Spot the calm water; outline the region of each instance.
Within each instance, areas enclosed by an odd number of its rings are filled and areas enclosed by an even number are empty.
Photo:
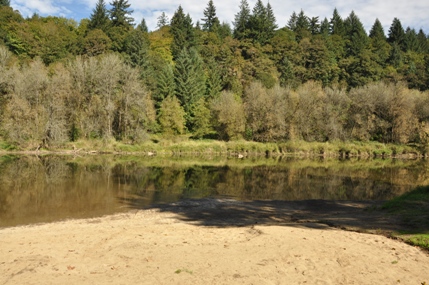
[[[82,218],[93,217],[125,211],[135,208],[143,208],[154,204],[171,202],[188,198],[217,197],[229,197],[242,200],[257,200],[266,199],[289,200],[321,199],[330,200],[387,200],[404,193],[419,185],[429,184],[429,162],[422,160],[356,160],[262,159],[255,160],[247,159],[207,158],[170,158],[127,156],[100,156],[83,157],[61,156],[0,156],[0,227],[54,221],[69,218]]]

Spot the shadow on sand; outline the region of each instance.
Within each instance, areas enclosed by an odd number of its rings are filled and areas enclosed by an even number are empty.
[[[394,231],[406,230],[406,226],[398,222],[398,218],[383,211],[378,210],[383,202],[365,201],[339,201],[317,200],[291,201],[238,201],[230,199],[205,198],[203,199],[195,199],[183,200],[175,203],[154,205],[150,209],[158,209],[162,212],[171,212],[177,214],[180,220],[202,226],[223,227],[229,227],[259,225],[275,225],[294,226],[314,228],[328,228],[332,227],[355,231],[388,235]],[[136,209],[140,209],[138,200],[132,199],[123,202]]]

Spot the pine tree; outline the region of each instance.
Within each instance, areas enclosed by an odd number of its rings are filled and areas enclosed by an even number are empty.
[[[247,0],[241,0],[240,7],[239,5],[240,11],[235,15],[234,22],[234,29],[233,34],[234,38],[238,39],[242,39],[246,37],[248,33],[248,26],[251,14],[250,13],[250,9]]]
[[[180,104],[179,100],[174,96],[169,96],[163,100],[160,107],[158,119],[161,126],[163,132],[167,134],[172,135],[182,134],[186,131],[185,122],[185,113],[182,106]]]
[[[254,8],[253,8],[251,17],[249,19],[249,38],[253,39],[253,40],[262,44],[266,43],[266,36],[267,12],[266,8],[264,5],[261,0],[257,0],[257,1]]]
[[[0,0],[0,6],[5,6],[10,7],[10,0]]]
[[[203,67],[203,63],[197,51],[193,48],[189,49],[191,50],[183,49],[177,58],[174,73],[174,79],[176,88],[175,93],[185,110],[187,118],[187,125],[192,131],[193,104],[206,94],[206,84]]]
[[[160,16],[156,19],[158,19],[157,26],[157,28],[161,28],[167,25],[168,25],[169,21],[168,16],[164,13],[166,12],[162,12]]]
[[[339,14],[337,9],[335,7],[333,14],[333,16],[330,21],[330,32],[332,35],[336,35],[343,36],[345,35],[344,25],[344,21],[343,20]]]
[[[217,97],[220,93],[222,89],[222,81],[221,77],[220,68],[219,66],[214,59],[213,59],[208,62],[208,76],[206,82],[206,86],[207,86],[206,90],[208,98],[212,99]]]
[[[267,15],[267,23],[266,28],[267,38],[270,39],[274,36],[275,31],[278,27],[274,13],[274,12],[270,3],[268,2],[266,7]]]
[[[203,30],[207,31],[212,32],[218,29],[220,24],[219,20],[216,15],[216,9],[214,5],[212,0],[209,0],[207,7],[204,11],[204,14],[205,18],[201,19],[203,22]]]
[[[110,16],[113,26],[133,26],[134,19],[130,16],[133,12],[133,10],[129,10],[130,6],[131,6],[128,2],[128,0],[112,0],[114,1],[113,2],[109,4],[113,7],[109,10]]]
[[[189,13],[186,17],[181,6],[179,6],[177,10],[173,16],[170,23],[171,29],[171,33],[173,36],[173,40],[171,46],[172,54],[174,59],[177,59],[180,53],[184,49],[188,49],[195,46],[195,36],[191,17],[190,19]]]
[[[156,107],[160,107],[161,103],[165,98],[174,96],[175,92],[175,84],[173,70],[172,66],[170,64],[166,64],[158,74],[157,77],[157,83],[156,85],[157,87],[155,91],[153,96],[155,101],[155,105]]]
[[[417,34],[415,30],[408,27],[405,32],[404,37],[404,43],[405,51],[411,51],[418,52],[419,50],[419,43],[417,38]]]
[[[295,11],[294,10],[290,17],[286,25],[286,27],[292,31],[295,31],[296,29],[297,15]]]
[[[417,38],[419,45],[419,52],[422,53],[428,53],[429,51],[429,44],[428,39],[426,35],[423,31],[424,30],[420,29],[418,35],[417,34]]]
[[[202,97],[193,105],[194,115],[192,119],[193,131],[193,137],[200,139],[208,135],[215,133],[212,127],[212,121],[210,109],[207,107],[207,103],[203,97]]]
[[[377,18],[374,23],[370,31],[369,36],[370,38],[375,39],[386,40],[386,37],[383,26],[382,25],[378,18]]]
[[[378,19],[376,19],[370,31],[369,35],[373,53],[376,55],[375,61],[382,66],[386,65],[387,59],[388,59],[391,47],[390,46],[387,42],[387,39],[383,27]]]
[[[148,68],[147,64],[149,60],[148,59],[149,46],[150,46],[148,37],[146,32],[142,29],[135,29],[130,32],[127,37],[125,41],[125,45],[124,51],[127,56],[127,61],[131,66],[140,68],[142,72]]]
[[[142,18],[141,23],[137,26],[137,30],[139,30],[144,33],[148,33],[148,28],[146,22],[144,18]]]
[[[300,41],[302,39],[310,36],[310,22],[308,16],[307,17],[302,9],[298,15],[297,14],[296,25],[295,29],[296,37],[297,41]]]
[[[346,34],[348,40],[348,51],[349,55],[353,55],[355,56],[359,55],[362,51],[368,44],[368,38],[362,23],[356,14],[355,14],[353,10],[344,22],[344,26]]]
[[[99,0],[96,5],[90,17],[90,20],[88,26],[89,29],[99,29],[104,31],[105,32],[109,22],[108,11],[105,4],[104,0]]]
[[[325,36],[329,34],[330,27],[329,20],[325,17],[323,21],[321,22],[320,27],[320,33]]]
[[[320,33],[320,30],[319,17],[312,17],[309,22],[309,28],[312,35],[315,35]]]
[[[401,23],[399,19],[395,17],[390,27],[388,34],[388,42],[392,44],[392,47],[395,43],[402,49],[400,50],[404,50],[405,46],[404,45],[404,39],[405,33]]]

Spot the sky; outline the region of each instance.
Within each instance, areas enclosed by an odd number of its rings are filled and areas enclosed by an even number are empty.
[[[417,30],[421,29],[429,35],[429,0],[410,0],[406,1],[392,0],[355,0],[351,1],[329,0],[305,0],[301,1],[281,0],[270,0],[279,28],[284,27],[293,12],[299,13],[302,9],[309,18],[319,16],[320,21],[326,18],[331,19],[335,7],[344,20],[352,10],[359,17],[368,33],[377,17],[382,22],[386,35],[395,16],[400,20],[404,29],[408,26]],[[74,19],[78,22],[83,18],[89,18],[98,0],[10,0],[11,6],[25,17],[30,16],[36,13],[42,16],[60,16]],[[158,18],[163,11],[170,19],[180,4],[185,13],[189,13],[194,23],[203,18],[203,12],[207,5],[208,1],[174,0],[127,0],[133,11],[132,16],[137,24],[144,18],[150,31],[155,30]],[[233,27],[234,16],[239,10],[240,0],[213,0],[219,20],[228,23]],[[248,0],[250,8],[254,7],[256,0]],[[112,0],[105,0],[108,9]],[[263,0],[265,5],[268,0]]]

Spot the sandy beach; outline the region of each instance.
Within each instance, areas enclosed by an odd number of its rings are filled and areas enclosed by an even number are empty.
[[[296,216],[286,220],[286,215],[274,211],[269,215],[254,217],[252,222],[244,222],[236,212],[237,217],[221,215],[216,219],[203,219],[215,210],[226,214],[225,209],[220,206],[225,201],[218,201],[202,207],[193,205],[185,207],[173,206],[165,208],[135,210],[130,212],[92,219],[70,220],[52,223],[0,229],[0,284],[418,284],[427,284],[429,280],[429,255],[420,249],[381,235],[348,231],[309,220],[297,220],[297,211],[304,208],[296,204],[291,205],[288,213]],[[186,212],[200,213],[198,218]],[[172,211],[171,207],[176,207],[182,210]],[[336,215],[341,217],[341,210]]]

